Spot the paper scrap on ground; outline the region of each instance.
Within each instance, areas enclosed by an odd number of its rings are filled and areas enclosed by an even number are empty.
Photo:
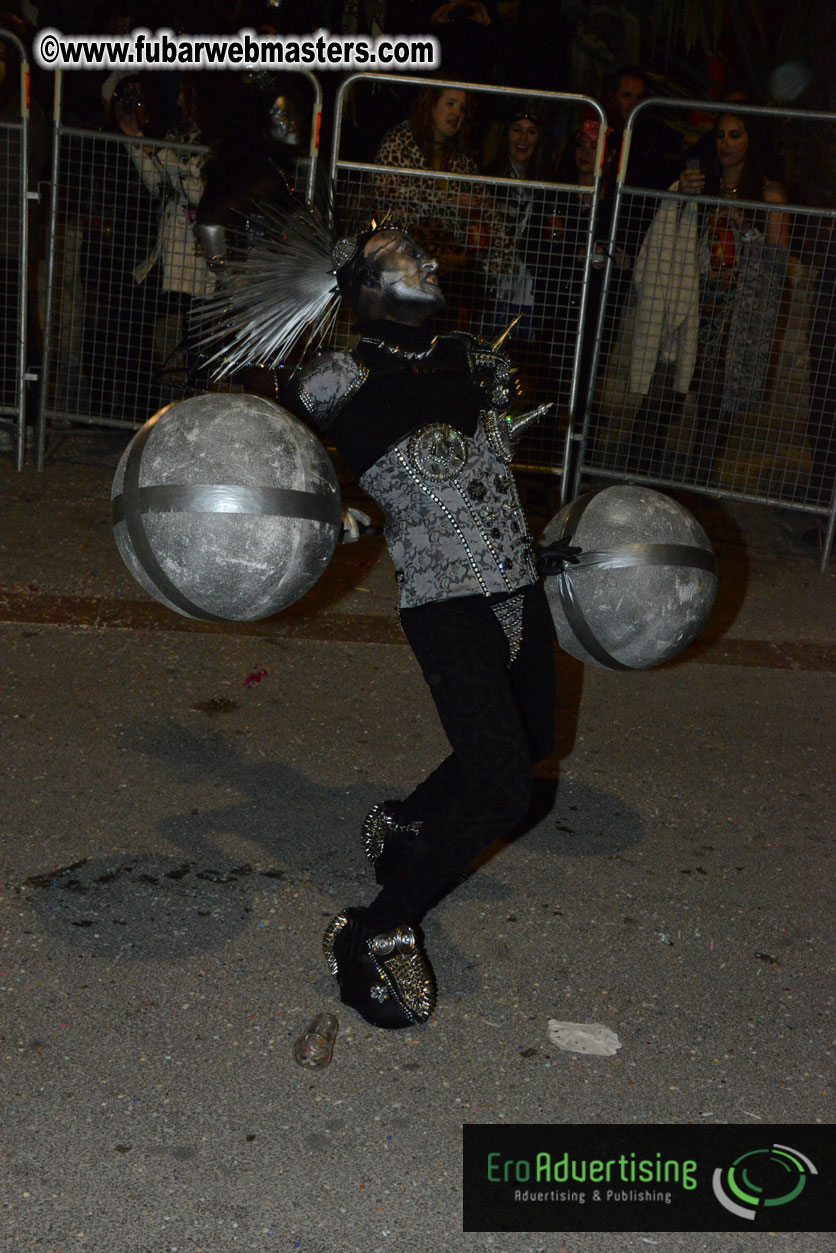
[[[573,1052],[609,1056],[614,1055],[621,1045],[617,1035],[607,1027],[598,1023],[580,1023],[564,1022],[548,1019],[549,1039],[561,1049]]]

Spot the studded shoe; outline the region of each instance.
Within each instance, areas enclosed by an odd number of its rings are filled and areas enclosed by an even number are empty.
[[[382,886],[395,867],[407,843],[419,833],[422,825],[420,821],[409,823],[398,823],[395,814],[396,802],[384,801],[373,806],[363,823],[362,836],[365,855],[374,868],[376,882]]]
[[[402,927],[373,936],[363,924],[365,909],[350,908],[337,915],[329,925],[323,938],[323,948],[331,973],[338,979],[341,999],[374,1026],[390,1029],[404,1028],[425,1022],[433,1011],[436,1001],[435,983],[432,971],[412,928]]]

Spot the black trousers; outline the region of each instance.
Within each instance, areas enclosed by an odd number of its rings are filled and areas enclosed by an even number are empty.
[[[366,923],[377,931],[417,923],[436,898],[456,884],[472,860],[494,840],[505,835],[527,815],[532,801],[533,765],[550,754],[554,746],[556,683],[553,623],[541,583],[524,589],[523,642],[513,663],[507,639],[485,596],[464,597],[405,610],[401,614],[403,629],[427,680],[452,752],[397,808],[398,821],[421,820],[421,832],[409,842],[399,865],[370,906]]]

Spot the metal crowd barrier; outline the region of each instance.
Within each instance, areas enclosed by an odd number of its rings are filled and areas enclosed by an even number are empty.
[[[836,509],[836,210],[793,204],[775,207],[762,201],[694,196],[630,185],[630,144],[649,111],[663,108],[668,118],[685,109],[763,119],[791,118],[794,127],[836,123],[836,114],[688,101],[648,101],[637,107],[627,123],[619,168],[601,308],[595,329],[593,366],[579,424],[571,435],[577,449],[573,487],[576,494],[585,474],[684,489],[827,516],[820,563],[823,571],[833,548]],[[618,257],[630,257],[629,290],[618,282]]]
[[[164,404],[212,387],[211,379],[188,334],[191,307],[213,291],[217,280],[201,252],[193,224],[201,193],[205,146],[78,129],[62,123],[61,74],[56,77],[53,125],[52,201],[48,229],[44,343],[36,464],[43,469],[48,433],[77,427],[135,430]],[[311,144],[297,168],[298,183],[311,199],[315,183],[321,103],[321,86],[312,74],[301,72],[311,89]]]
[[[27,322],[28,300],[29,211],[28,170],[29,113],[28,88],[30,69],[23,44],[15,35],[0,28],[0,41],[13,46],[20,58],[19,122],[0,121],[0,192],[3,208],[0,223],[0,439],[8,440],[13,448],[17,469],[23,469],[26,444],[26,383],[29,372]]]
[[[444,329],[465,330],[490,341],[498,337],[517,313],[522,316],[504,346],[518,370],[519,411],[553,400],[556,408],[519,443],[516,465],[562,475],[562,487],[567,485],[567,432],[571,429],[585,363],[584,326],[597,294],[596,214],[605,143],[606,118],[600,105],[590,97],[552,92],[531,92],[428,78],[398,77],[398,85],[467,90],[483,113],[499,119],[514,99],[556,114],[582,110],[600,121],[593,185],[536,181],[392,166],[377,159],[369,164],[346,159],[340,154],[348,96],[375,83],[391,83],[391,75],[364,73],[351,76],[338,88],[331,163],[336,219],[341,230],[349,234],[390,212],[392,223],[406,227],[440,262],[440,278],[447,302]],[[351,344],[351,321],[347,312],[336,323],[331,342],[333,348]]]

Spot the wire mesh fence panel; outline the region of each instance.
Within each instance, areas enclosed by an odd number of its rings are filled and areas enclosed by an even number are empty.
[[[198,208],[206,185],[208,149],[204,145],[89,131],[57,124],[54,129],[53,194],[50,224],[44,376],[41,402],[40,461],[48,424],[136,428],[166,404],[205,389],[242,390],[240,379],[216,384],[199,343],[200,304],[217,290],[220,277],[201,245],[197,225]],[[316,147],[313,141],[301,151],[291,177],[301,197],[310,193],[315,177]],[[231,248],[252,226],[244,216],[247,190],[236,185],[230,190],[240,196],[229,216],[233,229],[225,236]],[[319,117],[321,98],[317,81],[311,74],[300,79],[306,93],[302,109],[310,107],[312,131]]]
[[[836,319],[833,214],[817,210],[769,213],[753,204],[736,206],[730,215],[728,201],[718,199],[698,206],[683,199],[625,194],[621,205],[620,232],[633,243],[636,258],[629,290],[608,298],[601,338],[602,346],[584,455],[586,469],[652,478],[664,482],[814,508],[829,507],[836,461],[834,427]],[[769,218],[786,229],[784,239],[770,239]]]
[[[779,181],[770,175],[781,159],[778,147],[762,156],[756,180],[723,186],[723,173],[746,125],[723,113],[709,143],[681,152],[682,182],[673,183],[671,192],[625,187],[619,196],[608,247],[629,257],[625,281],[610,283],[598,328],[600,351],[586,415],[578,471],[638,479],[832,515],[836,473],[836,210],[788,202]],[[836,124],[832,114],[794,117],[792,135],[821,123]],[[689,195],[688,168],[700,177]]]
[[[143,141],[67,128],[59,133],[58,181],[55,190],[53,296],[46,412],[50,415],[85,420],[97,425],[139,425],[163,405],[198,387],[199,359],[189,343],[188,322],[191,304],[213,291],[216,280],[200,250],[194,229],[194,217],[201,190],[201,171],[206,149],[195,146]]]
[[[445,313],[435,321],[438,331],[464,331],[491,342],[517,320],[504,346],[516,369],[516,412],[554,401],[554,411],[526,434],[517,449],[516,464],[548,470],[562,470],[566,432],[573,401],[573,382],[588,365],[580,335],[582,307],[593,307],[601,286],[597,262],[607,234],[597,217],[599,199],[594,171],[597,139],[592,143],[587,185],[581,184],[581,170],[575,165],[565,182],[512,176],[501,147],[490,175],[478,173],[475,159],[457,151],[445,170],[414,168],[422,158],[405,121],[384,135],[372,162],[344,161],[336,150],[332,159],[337,228],[346,235],[367,228],[373,218],[405,229],[439,264],[439,278],[446,300]],[[498,127],[501,145],[515,102],[513,93],[475,87],[485,137]],[[598,108],[587,99],[544,92],[542,101],[526,96],[528,110]],[[335,327],[331,346],[345,348],[353,343],[351,313],[345,309]],[[354,92],[370,86],[363,75],[353,82]],[[335,145],[343,133],[338,118]]]
[[[16,420],[20,414],[23,369],[21,329],[21,313],[26,297],[25,287],[26,267],[23,258],[23,216],[26,204],[25,196],[26,188],[22,170],[23,124],[0,123],[0,414]]]

